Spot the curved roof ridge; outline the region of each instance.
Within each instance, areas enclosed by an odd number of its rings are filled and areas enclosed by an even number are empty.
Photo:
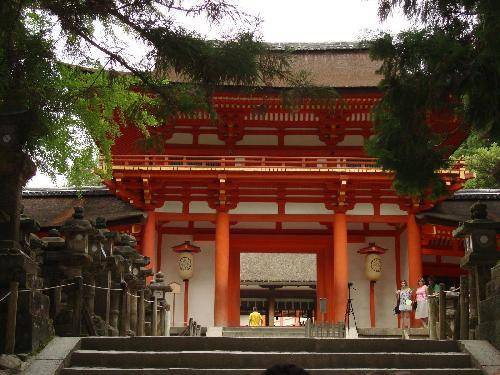
[[[289,49],[293,51],[323,51],[346,50],[355,50],[368,49],[368,42],[352,41],[333,41],[331,42],[286,42],[266,43],[270,48],[272,50],[276,50],[276,51]]]

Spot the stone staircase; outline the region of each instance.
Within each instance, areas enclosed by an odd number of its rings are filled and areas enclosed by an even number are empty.
[[[225,337],[305,337],[305,327],[224,327],[222,334]]]
[[[403,374],[480,375],[481,370],[473,368],[471,358],[468,354],[460,352],[458,342],[450,341],[384,339],[315,339],[311,338],[277,337],[254,338],[224,337],[89,337],[82,339],[80,348],[72,353],[69,366],[61,371],[61,375],[138,375],[142,374],[189,375],[213,374],[250,375],[262,374],[264,370],[278,363],[293,363],[306,369],[313,375],[341,374],[346,375],[373,374]]]

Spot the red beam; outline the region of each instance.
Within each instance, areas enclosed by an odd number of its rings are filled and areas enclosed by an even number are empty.
[[[308,247],[329,248],[330,246],[331,235],[327,234],[323,235],[305,235],[283,234],[266,234],[266,235],[257,233],[253,234],[235,234],[231,233],[230,240],[230,245],[232,248],[235,243],[241,242],[242,246],[247,246],[251,247],[255,244],[260,242],[265,243],[277,242],[277,246],[293,247],[297,246],[301,248],[305,246]],[[193,241],[214,241],[216,235],[212,233],[193,233]],[[348,235],[348,243],[365,243],[365,236],[359,235]]]
[[[333,222],[335,216],[333,214],[229,214],[231,222]],[[215,221],[215,213],[189,213],[191,214],[176,213],[156,212],[158,222],[179,221]],[[347,215],[347,222],[360,223],[368,222],[373,223],[405,223],[407,219],[406,215]]]

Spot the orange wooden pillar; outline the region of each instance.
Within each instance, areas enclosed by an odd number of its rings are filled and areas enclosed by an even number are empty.
[[[421,243],[420,230],[415,218],[415,213],[408,213],[407,230],[407,245],[408,253],[409,287],[415,290],[417,286],[419,277],[422,277],[422,256]]]
[[[227,212],[219,210],[216,216],[215,252],[215,290],[214,313],[214,325],[220,327],[227,326],[229,322],[228,315],[229,292],[228,288],[229,282],[229,216]]]
[[[160,271],[162,267],[162,250],[163,238],[163,233],[162,235],[161,231],[157,231],[156,248],[156,271]]]
[[[401,283],[401,248],[400,233],[398,232],[395,236],[395,262],[396,270],[395,274],[396,280],[396,289],[397,291],[400,287]],[[400,326],[401,314],[397,314],[398,326],[399,328]]]
[[[421,244],[420,229],[416,221],[415,214],[409,211],[407,225],[407,238],[408,260],[408,279],[409,287],[416,291],[418,284],[418,280],[422,277],[423,271],[422,257]],[[421,326],[420,322],[415,321],[414,316],[414,311],[411,314],[411,327]]]
[[[344,317],[347,304],[348,292],[348,263],[347,240],[347,229],[346,216],[345,212],[336,212],[334,216],[333,237],[333,244],[334,248],[333,259],[333,280],[334,298],[333,302],[334,314],[334,322],[344,321]]]
[[[142,255],[150,257],[150,267],[153,271],[157,272],[156,261],[155,247],[156,233],[156,219],[155,212],[151,210],[147,212],[147,217],[145,225],[143,230],[142,247]]]
[[[230,251],[229,260],[229,325],[234,327],[240,326],[240,255],[239,251]]]

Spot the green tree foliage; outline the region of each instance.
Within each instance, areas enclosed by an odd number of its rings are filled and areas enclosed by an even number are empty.
[[[489,145],[500,138],[500,2],[496,0],[379,0],[379,16],[384,20],[395,8],[401,8],[406,16],[415,21],[418,27],[395,35],[383,34],[371,43],[371,57],[382,62],[380,72],[383,77],[380,87],[385,95],[375,112],[375,123],[377,135],[368,142],[367,149],[372,156],[378,157],[382,166],[396,172],[395,186],[400,193],[418,196],[432,191],[437,194],[442,192],[443,187],[434,171],[447,166],[448,156],[454,151],[445,146],[448,137],[454,134],[435,134],[427,121],[430,113],[446,113],[461,119],[462,129],[468,132],[475,131]],[[494,150],[496,146],[486,146]]]
[[[495,142],[492,143],[487,140],[480,138],[476,133],[472,133],[466,141],[457,149],[453,155],[454,158],[460,158],[466,161],[468,169],[475,173],[476,177],[466,182],[465,188],[500,188],[500,146]]]
[[[97,161],[96,144],[106,162],[110,157],[110,148],[118,134],[120,125],[131,124],[139,127],[147,137],[149,127],[163,124],[168,116],[181,111],[185,112],[210,105],[208,94],[214,85],[225,83],[244,85],[262,84],[271,79],[287,77],[288,63],[284,55],[270,54],[265,45],[254,38],[253,34],[240,27],[232,36],[220,41],[205,40],[196,33],[180,26],[176,21],[190,16],[204,16],[214,25],[230,20],[236,26],[247,25],[246,29],[255,28],[257,20],[240,12],[225,0],[182,1],[176,0],[11,0],[0,2],[0,115],[8,116],[10,120],[0,121],[0,135],[7,135],[0,144],[0,175],[17,160],[20,152],[27,154],[40,170],[51,175],[62,174],[67,175],[70,184],[82,184],[92,180]],[[128,55],[127,48],[130,40],[143,45],[146,52],[142,60]],[[182,77],[188,84],[169,84],[171,74]],[[15,114],[26,113],[30,121],[21,121]]]

